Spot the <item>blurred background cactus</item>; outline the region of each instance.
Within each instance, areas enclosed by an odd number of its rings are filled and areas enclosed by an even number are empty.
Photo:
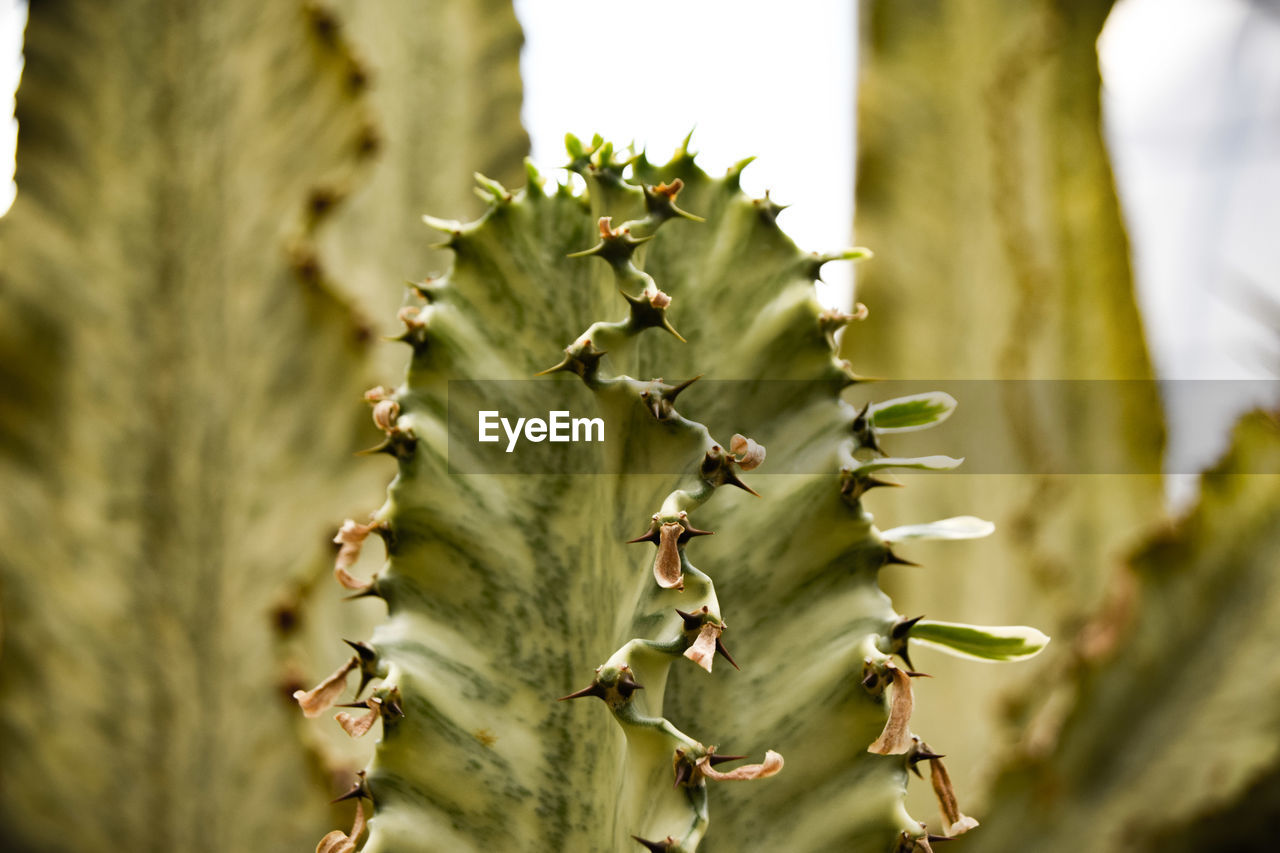
[[[324,803],[347,788],[368,753],[299,720],[289,697],[348,658],[334,637],[366,637],[383,608],[372,600],[341,604],[329,580],[336,520],[366,513],[394,466],[349,456],[376,436],[357,400],[363,388],[398,374],[397,348],[372,346],[403,299],[397,284],[445,267],[418,220],[427,211],[466,220],[483,209],[471,193],[473,170],[519,187],[529,139],[519,124],[521,31],[507,2],[223,4],[218,10],[133,0],[117,3],[35,2],[26,34],[17,202],[0,223],[0,530],[0,846],[13,850],[308,849],[352,810]],[[1276,668],[1267,660],[1278,500],[1275,419],[1258,413],[1237,429],[1234,450],[1205,481],[1203,505],[1173,524],[1161,504],[1162,417],[1149,356],[1130,281],[1130,258],[1101,133],[1095,41],[1112,4],[872,2],[863,5],[857,239],[878,251],[858,285],[872,312],[842,348],[862,373],[907,379],[997,379],[1009,460],[1027,475],[952,474],[873,495],[881,528],[972,512],[995,521],[998,535],[961,545],[903,542],[898,553],[931,568],[898,567],[884,577],[901,614],[1035,624],[1056,637],[1040,659],[1009,669],[918,654],[916,728],[945,753],[968,812],[986,824],[953,848],[1210,849],[1254,839],[1279,808]],[[635,40],[685,70],[683,89],[649,86],[645,95],[681,108],[704,74],[720,102],[743,93],[742,114],[784,116],[800,101],[766,48],[788,30],[773,14],[756,22],[751,50],[708,59],[749,5],[713,28],[691,7],[674,34],[661,13],[630,24]],[[563,54],[594,84],[552,96],[580,108],[588,132],[614,107],[657,120],[634,99],[590,97],[626,75],[612,40],[588,37]],[[1064,408],[1007,379],[1139,379],[1120,407]],[[1212,204],[1213,225],[1146,252],[1147,260],[1200,240],[1225,248],[1275,220],[1274,206],[1242,218]],[[1073,477],[1047,473],[1076,447],[1101,438],[1114,457],[1146,475]],[[1225,2],[1249,11],[1239,37],[1217,39],[1244,58],[1278,32],[1272,3]],[[1215,156],[1271,164],[1248,130],[1261,122],[1244,114],[1224,124]],[[831,3],[796,41],[854,43],[844,4]],[[560,4],[540,14],[561,30],[610,29],[597,14]],[[1276,65],[1258,60],[1223,76],[1234,92],[1266,90]],[[1256,290],[1271,281],[1255,256],[1231,268]],[[783,118],[783,131],[836,139],[804,118]],[[908,805],[919,816],[935,809],[928,786],[915,785]],[[1213,314],[1199,295],[1182,312],[1207,327]],[[1180,116],[1226,100],[1185,98],[1174,99]],[[784,775],[725,793],[754,798]],[[1164,150],[1139,160],[1150,174],[1169,163]],[[742,744],[755,755],[785,742]],[[693,547],[727,548],[714,536]]]
[[[1164,516],[1159,472],[1164,423],[1132,291],[1128,248],[1102,136],[1095,43],[1111,4],[1000,3],[960,0],[923,14],[918,3],[869,2],[863,22],[864,68],[860,91],[857,235],[878,253],[859,281],[859,298],[875,307],[865,324],[845,341],[852,361],[875,376],[991,381],[982,398],[1002,411],[1008,432],[989,431],[1010,467],[1027,475],[958,471],[925,495],[888,494],[880,516],[906,518],[893,501],[926,501],[933,515],[958,506],[992,519],[1003,532],[959,553],[910,552],[948,567],[925,578],[896,576],[891,591],[912,612],[933,613],[962,601],[983,620],[1024,619],[1063,639],[1033,664],[1037,673],[982,672],[982,700],[966,704],[948,691],[966,690],[972,678],[939,679],[920,688],[934,699],[920,712],[934,724],[967,733],[953,748],[956,780],[973,788],[998,765],[1007,744],[1049,736],[1066,700],[1053,690],[1078,651],[1075,640],[1098,609],[1136,531]],[[1081,457],[1111,453],[1125,473],[1065,476]],[[1071,395],[1049,391],[1057,380],[1090,380],[1124,390]]]
[[[140,1],[33,3],[17,112],[21,128],[17,201],[0,222],[0,383],[4,389],[1,432],[3,653],[0,659],[0,847],[30,851],[309,849],[330,819],[326,803],[339,783],[294,716],[289,695],[313,667],[311,631],[328,636],[361,614],[302,605],[332,559],[330,526],[387,476],[351,456],[363,443],[366,415],[352,404],[374,374],[380,321],[399,302],[395,284],[432,262],[416,220],[424,207],[474,210],[469,173],[518,174],[527,142],[518,120],[520,32],[508,3],[366,5],[359,16],[340,5],[273,3],[198,5]]]

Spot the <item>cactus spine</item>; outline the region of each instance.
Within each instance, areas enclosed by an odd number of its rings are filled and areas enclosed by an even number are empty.
[[[855,317],[819,308],[812,283],[826,261],[863,257],[861,249],[829,256],[802,252],[778,229],[776,204],[744,195],[737,180],[746,160],[714,180],[697,167],[686,145],[664,166],[569,137],[570,168],[586,180],[586,192],[546,182],[531,166],[527,188],[516,193],[481,178],[490,210],[471,225],[431,219],[456,256],[448,275],[413,286],[413,302],[400,311],[412,357],[405,383],[393,392],[374,389],[374,417],[400,467],[386,502],[367,524],[349,522],[340,534],[339,579],[347,588],[385,600],[389,618],[336,674],[296,697],[310,716],[336,702],[350,673],[361,672],[355,714],[338,712],[339,723],[357,737],[383,723],[377,754],[350,794],[373,804],[366,850],[662,850],[912,850],[975,825],[960,812],[939,756],[911,733],[911,642],[926,642],[983,659],[1011,659],[1035,654],[1048,638],[1029,628],[982,629],[898,615],[876,583],[881,568],[906,561],[891,549],[900,540],[984,536],[991,526],[967,517],[880,533],[862,502],[887,468],[954,468],[959,459],[888,457],[879,447],[885,433],[935,424],[955,405],[943,394],[853,408],[839,394],[859,378],[834,353],[834,332]],[[538,374],[576,373],[610,432],[605,443],[575,447],[608,475],[461,476],[450,472],[467,450],[447,441],[446,405],[449,380],[523,380],[515,394],[533,410],[562,377]],[[925,827],[901,806],[908,770],[928,762],[944,820]],[[362,541],[374,532],[386,543],[387,563],[372,579],[353,566]],[[329,833],[320,849],[352,850],[361,839],[366,811],[361,802],[353,831]],[[741,475],[762,464],[774,471],[756,497]],[[556,698],[602,698],[618,727],[581,703]],[[749,752],[758,762],[723,769],[730,750]],[[598,319],[618,311],[614,288],[624,296],[628,313],[615,323]],[[717,654],[744,670],[711,669]],[[701,374],[727,383],[689,385]]]

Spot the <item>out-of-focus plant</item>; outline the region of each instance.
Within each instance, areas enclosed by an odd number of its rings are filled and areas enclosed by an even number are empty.
[[[1051,739],[1070,697],[1054,688],[1074,664],[1077,637],[1105,603],[1110,582],[1142,530],[1164,518],[1160,477],[1162,436],[1161,411],[1132,291],[1128,248],[1101,130],[1096,42],[1112,0],[1071,3],[962,0],[940,4],[872,0],[863,15],[856,222],[857,239],[877,248],[877,263],[860,268],[859,296],[874,308],[859,334],[845,340],[847,356],[872,376],[982,381],[984,443],[997,449],[1005,474],[968,467],[915,494],[888,494],[879,513],[891,521],[916,513],[920,500],[936,515],[961,507],[993,521],[1002,534],[945,557],[930,544],[907,551],[911,559],[946,560],[946,572],[893,577],[889,591],[913,613],[934,613],[963,601],[966,615],[996,623],[1016,615],[1059,639],[1033,664],[1034,677],[931,659],[928,668],[951,673],[920,687],[930,701],[920,711],[932,728],[956,733],[957,779],[977,791],[1011,743]],[[975,704],[952,694],[979,677],[985,698]],[[1059,380],[1086,380],[1071,394]],[[1126,472],[1070,476],[1080,470]]]
[[[326,519],[353,511],[348,501],[381,478],[375,467],[356,464],[362,426],[346,402],[371,376],[375,318],[399,298],[384,285],[430,260],[420,241],[400,239],[424,205],[466,206],[470,168],[517,175],[527,141],[518,123],[520,33],[508,4],[353,3],[338,7],[286,2],[179,3],[127,1],[32,3],[17,110],[20,127],[16,204],[0,222],[0,623],[0,848],[18,851],[202,851],[303,849],[329,824],[334,765],[304,742],[288,697],[304,670],[329,664],[305,639],[364,616],[299,605],[330,560]]]

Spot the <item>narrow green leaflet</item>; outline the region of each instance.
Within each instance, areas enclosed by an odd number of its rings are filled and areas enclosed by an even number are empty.
[[[942,455],[932,455],[923,457],[884,457],[860,462],[852,467],[851,472],[855,474],[864,474],[891,468],[904,468],[924,470],[952,470],[963,463],[963,458],[955,458]]]
[[[872,424],[877,433],[894,433],[915,431],[932,427],[946,420],[956,408],[958,402],[946,392],[935,391],[892,399],[871,405],[870,412]]]
[[[928,523],[895,527],[882,533],[882,539],[890,543],[914,540],[952,540],[982,538],[990,535],[995,529],[994,523],[972,516],[958,516]]]
[[[1012,661],[1025,659],[1035,656],[1049,643],[1050,638],[1042,632],[1028,626],[999,626],[983,627],[957,623],[921,620],[911,630],[909,639],[929,645],[958,656],[989,661]]]

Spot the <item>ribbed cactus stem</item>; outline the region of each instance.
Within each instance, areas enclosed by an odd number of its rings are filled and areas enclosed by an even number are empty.
[[[383,724],[377,755],[352,790],[375,804],[365,850],[648,850],[691,853],[706,844],[717,850],[929,849],[931,835],[901,805],[909,768],[929,761],[947,832],[969,829],[938,757],[912,734],[912,638],[979,656],[1010,659],[1033,653],[1047,639],[1028,629],[984,629],[902,617],[876,585],[882,568],[907,562],[890,547],[895,540],[984,536],[991,526],[965,517],[878,533],[861,501],[890,468],[947,469],[960,463],[948,457],[895,458],[880,450],[881,435],[940,422],[956,403],[945,395],[924,395],[855,408],[840,396],[858,377],[834,352],[835,332],[865,313],[824,312],[813,299],[813,281],[824,262],[865,257],[863,249],[825,255],[802,253],[777,229],[777,204],[741,194],[737,166],[719,181],[704,175],[684,148],[665,166],[569,138],[570,167],[586,178],[585,195],[563,185],[548,193],[537,170],[519,193],[482,179],[491,210],[475,224],[428,220],[446,233],[456,261],[448,274],[413,288],[420,301],[401,312],[413,358],[403,387],[370,392],[374,420],[400,467],[385,504],[368,523],[343,525],[335,574],[341,587],[386,600],[389,619],[338,673],[298,697],[310,714],[334,697],[351,671],[363,674],[355,702],[337,720],[354,737]],[[511,476],[467,475],[453,468],[477,457],[449,422],[449,381],[500,380],[511,404],[545,408],[549,394],[574,391],[610,425],[607,442],[573,448],[602,472],[583,477],[540,468],[516,452]],[[374,531],[386,542],[388,564],[368,581],[354,565],[361,543]],[[602,699],[617,726],[601,726],[599,714],[557,699]],[[758,493],[742,476],[767,460],[774,475]],[[725,753],[721,743],[761,757],[752,764]],[[618,298],[619,290],[628,315],[609,322]]]

